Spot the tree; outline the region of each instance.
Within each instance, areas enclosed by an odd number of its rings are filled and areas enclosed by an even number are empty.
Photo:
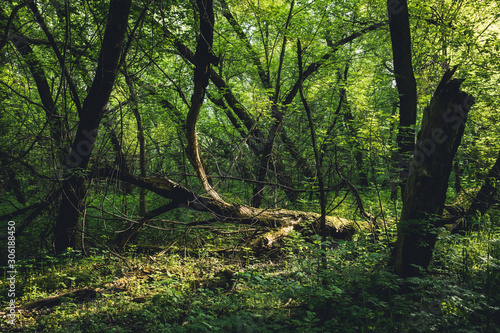
[[[72,144],[70,152],[66,159],[66,168],[63,175],[64,179],[62,183],[63,195],[59,210],[54,232],[54,252],[60,253],[68,248],[76,246],[76,231],[80,213],[83,209],[83,204],[86,194],[85,177],[80,172],[88,167],[98,129],[110,97],[119,67],[119,61],[122,54],[131,2],[130,0],[111,0],[109,10],[108,19],[94,79],[82,106],[75,138]]]
[[[412,63],[412,56],[410,26],[409,20],[408,5],[406,0],[388,0],[387,4],[389,16],[389,23],[393,55],[394,73],[399,96],[399,124],[397,141],[399,150],[399,155],[401,172],[401,181],[402,195],[404,195],[404,185],[406,181],[406,177],[409,171],[408,162],[415,147],[415,132],[412,126],[415,126],[417,117],[417,88]]]
[[[443,212],[453,159],[460,144],[464,131],[467,114],[474,103],[474,97],[459,90],[463,80],[451,78],[455,72],[456,68],[445,73],[429,105],[424,111],[421,129],[418,134],[416,147],[403,197],[403,207],[398,228],[398,237],[395,248],[395,272],[399,275],[405,277],[418,275],[420,268],[426,269],[432,257],[432,252],[437,236],[437,228],[442,224],[441,217]]]
[[[430,98],[441,73],[452,63],[462,64],[459,75],[468,79],[461,85],[468,94],[488,93],[471,117],[474,128],[466,128],[456,162],[461,166],[462,189],[470,190],[472,175],[487,175],[497,156],[499,147],[481,141],[496,142],[494,77],[481,69],[495,59],[495,44],[489,29],[479,37],[476,28],[489,26],[490,22],[473,13],[486,5],[414,3],[391,1],[387,3],[313,1],[264,1],[244,3],[228,0],[190,2],[157,2],[131,3],[128,15],[118,1],[85,4],[79,1],[58,5],[57,1],[14,3],[2,7],[0,92],[2,97],[0,164],[6,172],[1,186],[11,191],[1,199],[9,208],[4,215],[22,218],[23,231],[30,222],[55,232],[57,252],[80,243],[76,236],[104,230],[122,247],[155,218],[162,215],[185,228],[208,224],[215,229],[226,223],[251,225],[259,235],[277,228],[282,236],[292,229],[318,231],[322,224],[326,234],[348,238],[359,226],[363,228],[388,212],[382,195],[378,205],[364,209],[365,192],[371,185],[384,192],[394,173],[388,163],[396,151],[411,158],[421,106],[429,104],[430,114],[443,112],[438,105],[445,103],[437,90],[431,103]],[[441,211],[433,206],[412,208],[421,182],[418,172],[405,202],[404,219],[409,221],[428,209],[432,215]],[[204,220],[193,220],[186,209],[204,212]],[[435,168],[445,177],[448,159]],[[411,248],[415,245],[405,239],[398,242]],[[490,198],[494,192],[486,188],[481,192]],[[451,16],[447,10],[449,4],[457,15]],[[489,135],[478,134],[484,125]],[[488,57],[475,50],[489,50]],[[342,206],[339,218],[334,208]],[[435,36],[440,43],[428,43]],[[69,147],[66,161],[63,147]],[[385,19],[389,8],[390,22]]]

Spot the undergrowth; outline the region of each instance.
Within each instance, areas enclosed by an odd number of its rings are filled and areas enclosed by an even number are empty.
[[[177,249],[163,254],[140,253],[133,245],[122,259],[107,252],[94,250],[90,256],[82,256],[78,251],[70,250],[58,258],[43,253],[37,260],[24,260],[18,264],[17,305],[56,295],[66,295],[58,305],[20,311],[14,328],[2,321],[2,330],[17,332],[286,332],[500,332],[500,271],[499,267],[500,249],[498,234],[489,218],[485,216],[482,230],[466,235],[454,235],[442,229],[429,272],[420,277],[403,280],[391,273],[389,260],[392,248],[385,239],[394,239],[394,229],[391,235],[380,235],[381,241],[374,241],[371,234],[358,234],[353,241],[328,240],[324,242],[318,237],[307,237],[295,232],[287,239],[281,256],[276,258],[256,257],[248,252],[242,260],[240,252],[224,256],[201,248],[183,252]],[[93,296],[83,300],[75,300],[67,293],[83,288],[94,290]],[[0,293],[5,295],[8,288],[3,278]]]

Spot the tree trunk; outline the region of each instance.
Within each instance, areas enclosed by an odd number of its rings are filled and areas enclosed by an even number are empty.
[[[131,97],[132,105],[132,110],[137,122],[137,139],[139,143],[139,159],[140,175],[145,178],[146,175],[146,168],[145,145],[144,128],[139,110],[137,94],[134,88],[134,83],[128,71],[128,68],[125,64],[124,67],[125,79],[129,89]],[[146,213],[146,189],[140,189],[140,195],[139,199],[140,209],[139,207],[140,213],[143,217]]]
[[[389,17],[389,23],[393,53],[394,73],[400,101],[399,106],[400,123],[397,139],[399,150],[399,168],[402,168],[400,175],[401,179],[402,195],[404,191],[404,185],[409,171],[409,167],[410,154],[414,151],[415,145],[415,130],[411,127],[416,124],[417,104],[417,96],[416,83],[412,66],[412,61],[411,38],[407,0],[397,0],[398,6],[394,6],[395,1],[389,0],[387,2]]]
[[[314,230],[320,230],[321,213],[297,211],[282,209],[264,209],[243,205],[229,204],[218,198],[208,197],[199,195],[165,177],[148,177],[144,178],[136,176],[117,170],[104,168],[99,170],[94,176],[99,178],[116,177],[120,180],[151,191],[171,201],[167,204],[150,212],[121,238],[120,246],[125,246],[127,240],[134,236],[148,219],[166,211],[177,208],[186,208],[202,212],[210,212],[219,222],[249,224],[268,229],[281,229],[296,230],[308,225]],[[360,229],[369,230],[369,225],[363,221],[354,222],[343,218],[332,216],[325,216],[325,227],[326,235],[332,237],[340,239],[347,239],[353,235],[355,231]]]
[[[299,94],[306,112],[309,124],[311,135],[311,139],[314,153],[316,169],[316,176],[320,192],[320,204],[321,210],[320,223],[321,235],[326,238],[326,200],[324,183],[322,170],[321,169],[322,164],[316,138],[316,131],[313,120],[312,116],[312,112],[307,101],[304,91],[302,83],[303,64],[302,57],[302,50],[300,40],[298,40],[297,43],[298,67],[299,69]]]
[[[274,94],[269,94],[271,105],[272,122],[264,148],[262,149],[261,156],[257,171],[258,178],[257,176],[258,183],[255,184],[251,203],[253,207],[260,207],[262,203],[264,191],[264,184],[269,167],[272,163],[273,152],[276,137],[282,129],[284,114],[283,110],[286,110],[287,106],[292,101],[283,103],[283,106],[279,106],[278,104],[281,87],[281,76],[286,48],[287,40],[286,33],[283,36],[282,45],[280,55],[278,69]],[[294,4],[294,0],[292,0],[290,6],[287,20],[284,26],[284,31],[286,32],[289,26],[291,21]]]
[[[494,205],[498,203],[497,190],[498,185],[497,185],[500,180],[500,152],[496,161],[485,178],[485,182],[478,191],[472,191],[472,192],[465,190],[461,191],[453,201],[451,205],[446,207],[446,209],[449,215],[443,223],[447,225],[448,229],[454,232],[463,232],[476,229],[480,225],[476,223],[467,223],[469,219],[478,214],[482,216]]]
[[[468,210],[467,215],[470,216],[479,213],[483,216],[491,206],[496,202],[495,196],[497,192],[497,188],[496,184],[500,179],[500,152],[498,158],[486,177],[485,182],[476,196]]]
[[[453,159],[460,143],[463,133],[468,112],[474,102],[474,98],[459,90],[462,80],[456,79],[451,80],[456,68],[445,73],[432,98],[430,104],[424,111],[421,129],[417,138],[417,142],[405,191],[403,197],[403,206],[401,218],[398,228],[398,237],[395,249],[395,272],[402,277],[414,276],[419,274],[419,267],[426,269],[430,262],[436,238],[436,227],[440,225],[440,221],[443,211]]]
[[[213,4],[212,0],[197,0],[197,4],[200,17],[200,32],[198,37],[196,51],[194,56],[196,64],[193,81],[194,87],[191,99],[191,104],[186,121],[186,128],[187,144],[186,151],[188,159],[195,170],[206,192],[213,198],[223,203],[224,202],[210,184],[200,157],[196,125],[197,121],[204,99],[210,76],[210,64],[216,61],[215,57],[212,52],[213,35],[214,21]]]
[[[63,167],[65,179],[62,184],[63,196],[58,215],[54,232],[54,252],[59,253],[70,247],[76,247],[76,230],[80,213],[82,209],[86,191],[84,178],[78,171],[85,170],[88,165],[99,125],[110,96],[118,70],[118,65],[126,32],[131,0],[111,0],[109,10],[108,20],[102,44],[101,50],[94,80],[87,96],[83,104],[80,119],[75,137],[69,154],[66,159],[66,163]]]

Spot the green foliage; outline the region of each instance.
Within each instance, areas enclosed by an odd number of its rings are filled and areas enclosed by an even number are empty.
[[[463,236],[440,231],[436,252],[429,273],[417,278],[400,279],[388,269],[391,248],[381,242],[373,242],[371,234],[359,234],[355,241],[323,241],[318,237],[305,237],[294,231],[286,241],[285,256],[276,261],[253,258],[235,265],[232,258],[214,258],[208,250],[205,256],[180,256],[171,252],[151,260],[150,255],[142,255],[136,251],[123,261],[111,258],[105,253],[83,257],[76,251],[70,250],[61,257],[45,256],[42,262],[23,261],[18,287],[22,290],[20,301],[24,302],[61,293],[68,289],[87,287],[97,290],[96,298],[82,301],[66,298],[59,306],[31,311],[18,317],[18,329],[28,332],[133,332],[137,330],[147,332],[275,332],[279,331],[302,332],[390,332],[413,331],[468,332],[497,331],[500,327],[498,320],[500,285],[498,231],[489,218],[483,218],[483,231]],[[219,288],[200,281],[209,281],[226,269],[234,272],[234,283],[230,289]],[[6,285],[2,283],[0,292],[5,292]]]
[[[39,215],[32,209],[15,216],[16,225],[27,225],[16,243],[19,303],[23,303],[88,287],[96,290],[97,298],[80,302],[68,296],[57,306],[20,314],[18,332],[336,332],[499,331],[500,251],[498,206],[466,222],[478,229],[463,236],[440,229],[429,229],[428,220],[417,226],[421,232],[439,235],[430,271],[418,278],[402,280],[392,274],[390,258],[401,208],[399,196],[391,198],[389,183],[399,181],[396,162],[398,109],[390,40],[386,25],[369,32],[365,29],[388,18],[385,1],[292,1],[274,0],[246,1],[226,0],[241,32],[226,18],[221,1],[215,1],[215,32],[213,52],[219,61],[211,67],[223,84],[211,81],[196,125],[201,158],[210,183],[231,204],[248,205],[258,184],[263,184],[263,207],[319,211],[318,188],[309,128],[303,105],[293,93],[298,80],[297,41],[301,40],[305,70],[312,70],[302,84],[315,124],[327,192],[327,213],[359,222],[359,204],[344,180],[354,183],[367,211],[378,219],[378,230],[345,241],[316,237],[313,230],[292,231],[279,255],[258,257],[246,243],[261,231],[254,225],[243,225],[219,215],[185,209],[193,202],[182,202],[177,208],[148,220],[138,236],[130,241],[120,259],[112,254],[116,237],[139,219],[139,188],[129,187],[114,176],[104,179],[90,172],[107,167],[123,168],[135,176],[140,174],[137,108],[145,134],[146,175],[170,178],[201,196],[205,194],[186,156],[186,120],[193,88],[193,64],[189,54],[196,50],[199,21],[194,1],[133,2],[127,37],[128,52],[122,56],[138,99],[133,101],[121,66],[105,114],[96,139],[88,168],[72,172],[85,178],[86,197],[82,205],[77,247],[56,257],[49,254],[61,196],[46,201],[67,177],[62,166],[81,120],[76,105],[85,101],[92,84],[108,14],[109,1],[35,1],[54,40],[53,44],[27,6],[19,7],[0,51],[0,216],[0,235],[4,232],[10,213],[42,202]],[[469,194],[476,192],[499,153],[499,43],[498,4],[494,0],[476,1],[409,1],[414,64],[420,116],[446,68],[459,64],[456,77],[466,79],[462,87],[478,101],[470,113],[461,146],[455,159],[463,193],[449,187],[448,200],[470,202]],[[11,13],[22,1],[3,1],[0,10],[0,30],[3,37]],[[147,212],[171,202],[149,190],[146,196]],[[222,287],[213,283],[225,269],[234,273],[234,280]],[[32,51],[18,49],[11,36],[20,36],[28,42]],[[62,139],[54,137],[53,120],[61,119]],[[265,157],[262,148],[268,141],[272,143],[271,155]],[[15,197],[15,180],[27,203]],[[0,281],[0,296],[7,293],[6,279]],[[267,137],[275,125],[279,128],[275,138]],[[54,110],[48,110],[47,99],[52,99]]]

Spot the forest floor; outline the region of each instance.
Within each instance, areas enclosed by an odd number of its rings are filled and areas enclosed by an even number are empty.
[[[132,245],[121,258],[102,251],[84,257],[78,251],[70,250],[62,256],[54,257],[46,254],[41,258],[25,260],[18,267],[16,324],[12,326],[6,322],[6,303],[2,305],[1,331],[17,332],[298,332],[500,332],[500,273],[494,239],[484,243],[485,233],[464,236],[452,235],[442,230],[430,272],[418,278],[403,280],[391,273],[389,262],[391,248],[382,240],[374,243],[369,234],[359,234],[352,240],[321,243],[319,238],[306,238],[295,232],[275,253],[257,257],[245,248],[235,251],[208,250],[204,248],[171,247],[168,252]],[[1,295],[8,293],[4,278],[0,285]]]

